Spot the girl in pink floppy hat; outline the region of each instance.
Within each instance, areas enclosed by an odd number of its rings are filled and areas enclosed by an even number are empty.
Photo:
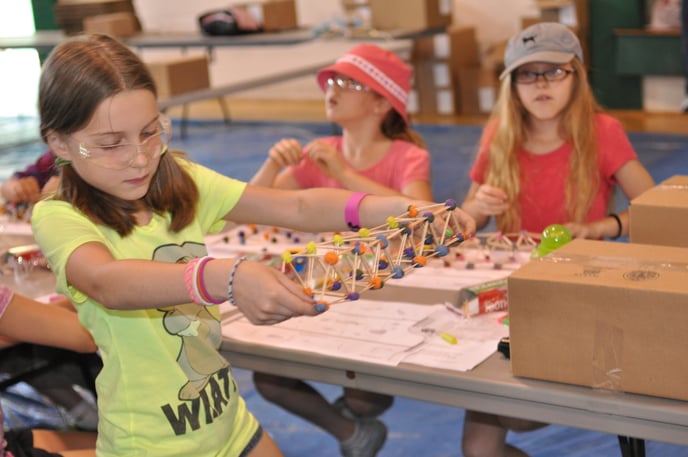
[[[419,136],[410,129],[406,108],[413,70],[394,53],[371,44],[362,44],[353,48],[334,63],[318,72],[317,81],[325,93],[326,111],[328,119],[342,128],[342,135],[318,139],[304,146],[294,139],[289,138],[281,140],[270,149],[267,159],[252,179],[251,184],[288,189],[319,187],[335,187],[382,195],[406,195],[414,198],[431,199],[430,168],[430,157]]]
[[[417,135],[410,130],[406,107],[413,71],[394,53],[371,44],[360,44],[332,64],[318,72],[317,79],[326,96],[326,111],[328,119],[342,127],[342,135],[315,140],[304,147],[295,139],[283,139],[272,147],[266,160],[252,180],[252,184],[289,189],[321,187],[334,187],[381,195],[402,195],[425,200],[432,199],[430,180],[430,156]],[[257,390],[268,400],[312,422],[338,438],[342,455],[346,457],[374,457],[386,440],[386,427],[377,417],[392,405],[393,397],[354,389],[344,389],[344,395],[332,404],[308,384],[300,380],[255,372],[254,379]]]

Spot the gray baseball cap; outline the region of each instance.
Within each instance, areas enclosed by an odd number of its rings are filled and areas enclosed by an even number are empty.
[[[499,80],[503,79],[518,67],[524,64],[534,62],[543,62],[559,64],[569,63],[576,56],[582,64],[584,58],[579,40],[569,27],[559,23],[549,22],[544,22],[530,26],[511,38],[507,45],[505,53],[505,69],[500,75]]]

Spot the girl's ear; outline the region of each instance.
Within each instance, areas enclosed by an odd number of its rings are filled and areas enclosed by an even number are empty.
[[[48,146],[55,156],[61,158],[65,160],[71,160],[70,153],[69,149],[63,137],[59,134],[55,132],[48,132],[46,136]]]
[[[380,96],[376,98],[374,110],[375,114],[380,115],[384,117],[391,108],[392,110],[392,105],[387,98]]]

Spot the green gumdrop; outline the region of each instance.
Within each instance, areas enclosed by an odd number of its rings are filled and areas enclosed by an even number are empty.
[[[550,252],[566,244],[572,240],[571,234],[565,226],[558,224],[553,224],[546,227],[543,231],[540,245],[546,250]]]

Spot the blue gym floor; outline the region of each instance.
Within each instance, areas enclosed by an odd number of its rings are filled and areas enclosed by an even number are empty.
[[[235,122],[227,126],[220,121],[190,121],[185,139],[180,137],[180,125],[176,123],[171,147],[187,151],[191,158],[225,174],[242,179],[249,179],[264,159],[270,146],[276,141],[286,136],[298,138],[304,142],[333,132],[331,125],[319,123],[277,123]],[[378,457],[456,457],[461,455],[460,444],[464,410],[397,397],[393,407],[382,416],[389,429],[389,437]],[[480,133],[480,127],[419,125],[415,127],[424,138],[433,158],[433,189],[436,201],[451,198],[461,201],[469,185],[468,172]],[[280,446],[287,457],[326,457],[339,455],[337,443],[330,436],[311,425],[263,401],[252,384],[250,372],[236,368],[235,375],[249,407]],[[525,450],[533,457],[619,457],[620,453],[616,436],[560,426],[549,426],[540,430],[523,434],[510,434],[509,441]],[[641,160],[657,182],[676,174],[688,175],[688,136],[630,132],[629,136]],[[0,120],[0,181],[37,158],[45,146],[32,140],[35,136],[35,121]],[[688,457],[688,448],[656,442],[647,442],[647,457]],[[340,387],[317,384],[328,399],[333,400],[341,393]],[[617,198],[617,206],[622,210],[627,203],[624,198]]]

